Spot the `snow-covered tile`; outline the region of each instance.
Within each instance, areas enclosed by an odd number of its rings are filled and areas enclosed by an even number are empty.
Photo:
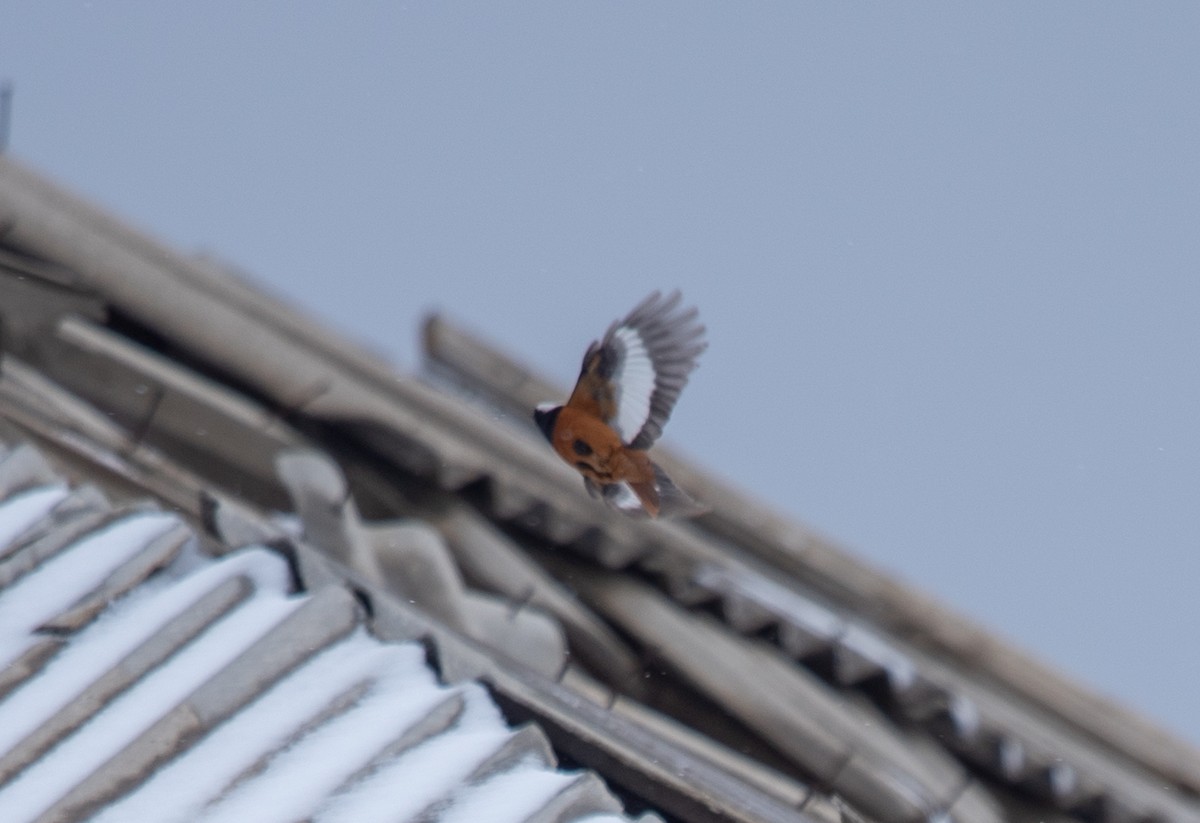
[[[242,784],[198,818],[207,821],[293,821],[311,816],[326,799],[355,774],[367,767],[385,748],[455,691],[437,685],[424,663],[418,647],[382,650],[377,645],[374,650],[359,649],[380,664],[368,692],[349,710],[329,720],[269,761],[263,773]],[[279,686],[301,687],[337,661],[319,661],[312,672],[298,672],[298,682]],[[359,668],[361,676],[369,673]]]
[[[252,599],[213,626],[194,642],[100,712],[95,717],[0,791],[0,807],[12,821],[30,819],[48,808],[101,765],[116,755],[211,676],[230,662],[297,607],[298,603],[271,592]]]
[[[501,823],[521,821],[546,805],[554,796],[568,787],[579,775],[547,770],[537,764],[525,764],[496,776],[455,796],[445,813],[440,816],[439,823],[474,823],[485,820]]]
[[[0,667],[11,661],[29,645],[31,631],[70,606],[94,589],[112,572],[144,548],[147,543],[178,522],[174,516],[158,513],[145,513],[124,518],[97,532],[90,534],[0,592]]]
[[[0,754],[7,751],[89,687],[96,680],[168,623],[226,580],[242,575],[257,581],[260,588],[282,594],[286,585],[286,564],[265,550],[259,549],[237,554],[200,568],[183,579],[170,581],[169,586],[147,586],[117,604],[83,632],[46,666],[45,670],[31,679],[0,704]]]
[[[0,503],[0,557],[4,554],[7,547],[37,522],[51,512],[56,505],[67,496],[68,490],[66,484],[53,484],[29,490],[14,496]]]

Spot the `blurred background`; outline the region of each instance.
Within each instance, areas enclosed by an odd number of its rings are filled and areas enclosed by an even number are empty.
[[[419,319],[436,308],[568,387],[588,343],[652,289],[681,287],[709,327],[710,346],[666,433],[672,447],[1105,693],[1124,701],[1199,745],[1200,517],[1200,83],[1200,7],[1192,4],[888,4],[232,3],[162,4],[145,2],[0,3],[0,78],[13,84],[9,153],[174,245],[226,261],[408,370],[417,368]]]

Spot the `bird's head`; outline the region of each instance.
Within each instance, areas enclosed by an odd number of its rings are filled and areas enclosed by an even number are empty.
[[[533,413],[533,419],[548,441],[551,440],[555,424],[562,407],[563,406],[550,403],[546,403],[538,405]]]

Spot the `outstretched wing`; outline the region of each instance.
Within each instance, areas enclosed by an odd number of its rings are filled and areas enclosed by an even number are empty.
[[[698,321],[696,308],[680,309],[682,297],[678,290],[665,297],[656,291],[647,297],[624,318],[611,326],[601,341],[593,343],[585,356],[580,378],[568,404],[589,412],[602,419],[616,430],[626,445],[639,449],[648,448],[659,436],[701,352],[705,349],[704,328]]]

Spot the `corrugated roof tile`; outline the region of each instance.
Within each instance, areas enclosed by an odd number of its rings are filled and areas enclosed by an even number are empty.
[[[5,821],[143,820],[394,820],[405,802],[430,819],[463,819],[484,803],[494,820],[564,820],[596,812],[619,814],[620,804],[585,774],[558,772],[545,738],[532,727],[509,730],[484,690],[475,684],[440,685],[419,646],[381,644],[360,627],[357,601],[340,585],[295,594],[286,561],[268,550],[251,548],[206,558],[177,516],[119,508],[104,516],[80,511],[53,527],[55,506],[70,495],[64,483],[18,491],[0,503],[0,534],[19,547],[9,558],[32,558],[0,591],[0,655],[21,662],[0,701],[0,807]],[[521,802],[495,803],[515,788],[523,792]]]
[[[237,545],[265,539],[281,552],[235,552],[217,562],[192,547],[147,546],[101,570],[33,624],[13,623],[17,657],[0,675],[0,713],[74,670],[91,672],[25,725],[14,722],[12,748],[0,756],[0,799],[65,751],[77,758],[44,817],[67,817],[98,804],[136,797],[177,766],[176,795],[196,790],[178,814],[245,815],[276,771],[305,777],[293,753],[350,727],[381,681],[365,674],[322,698],[304,721],[243,751],[233,772],[208,761],[206,784],[191,758],[225,728],[255,729],[254,712],[324,657],[368,637],[359,619],[382,637],[428,642],[444,677],[485,677],[500,702],[537,719],[561,751],[604,768],[638,797],[660,801],[682,818],[706,820],[858,819],[836,792],[885,819],[991,820],[999,798],[1017,819],[1053,819],[1060,810],[1100,820],[1196,820],[1200,770],[1190,749],[1083,690],[897,582],[685,463],[663,455],[672,474],[714,506],[708,515],[683,525],[631,521],[596,507],[528,426],[497,425],[486,398],[517,410],[536,393],[556,394],[515,363],[444,324],[430,322],[426,338],[443,377],[466,378],[471,402],[390,369],[214,267],[183,259],[0,157],[0,209],[14,216],[0,247],[1,308],[10,352],[0,376],[0,411],[120,501],[147,492]],[[24,525],[13,519],[7,549],[0,548],[0,590],[31,586],[84,541],[145,512],[109,506],[100,494],[77,488]],[[485,555],[465,586],[444,547],[388,551],[389,525],[362,524],[354,501],[377,517],[437,517],[451,506],[466,507],[534,571],[547,569],[538,591],[495,581]],[[416,723],[315,781],[333,793],[310,818],[348,808],[374,814],[369,798],[388,791],[375,777],[458,730],[471,702],[469,685],[434,685],[442,698]],[[317,502],[330,508],[323,556],[255,511],[286,504],[274,457],[298,445],[325,452],[350,478]],[[431,787],[417,814],[467,814],[500,786],[523,782],[507,765],[547,759],[539,731],[504,737],[468,774],[475,787]],[[88,772],[77,745],[168,670],[190,676],[172,707],[125,729],[124,744],[104,739]],[[125,611],[215,569],[231,569],[148,633],[132,633],[84,667],[102,628],[123,625]],[[249,658],[191,670],[180,664],[228,625],[277,606],[272,623],[253,626],[266,638]],[[0,500],[58,483],[55,467],[29,446],[0,446]],[[562,555],[580,555],[622,575],[648,595],[590,612],[569,591],[606,572]],[[593,797],[591,777],[532,778],[552,795],[530,819],[608,806]],[[818,758],[781,734],[791,728],[824,731],[834,756]],[[593,679],[608,660],[633,669],[608,679],[624,693],[606,695]],[[771,724],[746,701],[770,684],[762,700],[778,702]],[[444,585],[408,590],[435,566]],[[660,700],[676,717],[666,718],[636,699]],[[702,709],[681,700],[688,687],[703,693]],[[560,620],[575,647],[566,659],[559,626]],[[413,610],[390,599],[387,590],[417,601]],[[286,639],[301,614],[319,616]],[[622,625],[616,639],[605,636],[604,619]],[[704,715],[738,715],[742,725]],[[521,658],[549,679],[511,662]],[[317,594],[292,591],[297,579]],[[289,650],[308,637],[311,651]]]

